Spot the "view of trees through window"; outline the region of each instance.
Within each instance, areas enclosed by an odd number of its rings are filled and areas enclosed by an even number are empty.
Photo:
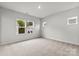
[[[26,26],[24,19],[19,19],[18,21],[17,19],[18,27],[18,33],[21,34],[25,33],[25,24]]]
[[[31,21],[27,22],[23,19],[19,19],[17,20],[18,28],[18,34],[24,34],[26,29],[26,25],[28,27],[32,27],[33,26],[33,22],[32,21],[30,22]]]

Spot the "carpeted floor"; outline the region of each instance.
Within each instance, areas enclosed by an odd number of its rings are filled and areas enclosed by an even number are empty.
[[[79,54],[79,46],[65,43],[60,42],[48,39],[38,38],[36,39],[34,39],[26,41],[13,44],[2,46],[0,46],[0,56],[3,56],[1,55],[6,56],[78,56]]]

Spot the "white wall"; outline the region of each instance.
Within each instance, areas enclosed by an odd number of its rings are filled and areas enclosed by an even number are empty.
[[[0,44],[1,42],[1,14],[0,15]],[[0,12],[1,13],[1,10]]]
[[[33,17],[35,16],[30,16],[26,14],[27,15],[17,12],[7,9],[3,8],[0,8],[0,9],[2,13],[0,13],[1,17],[0,21],[1,19],[1,44],[12,43],[12,42],[16,42],[29,39],[39,37],[40,33],[39,34],[40,26],[40,22],[39,18]],[[24,34],[16,34],[16,30],[17,32],[16,27],[16,20],[19,18],[25,18],[25,19],[30,21],[34,21],[34,25],[35,27],[33,29],[33,33],[32,34],[28,34],[27,32]]]
[[[78,16],[78,23],[79,21],[79,7],[78,7],[65,11],[58,13],[57,13],[54,15],[49,16],[46,18],[42,19],[42,22],[47,22],[47,24],[43,27],[42,28],[42,36],[45,38],[47,38],[60,41],[65,42],[76,44],[78,44],[79,46],[79,23],[77,24],[71,25],[67,25],[67,18]]]

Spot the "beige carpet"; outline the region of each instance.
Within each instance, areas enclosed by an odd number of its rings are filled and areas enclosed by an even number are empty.
[[[48,39],[36,38],[38,39],[34,39],[26,41],[13,44],[2,46],[0,46],[0,55],[7,56],[74,56],[75,54],[75,56],[79,55],[79,46],[74,45],[70,44],[68,44],[56,41]]]

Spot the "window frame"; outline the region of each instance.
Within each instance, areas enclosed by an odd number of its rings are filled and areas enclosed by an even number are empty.
[[[74,17],[68,18],[67,21],[68,26],[69,25],[78,24],[78,17],[76,16]],[[70,23],[69,20],[74,20],[72,19],[76,19],[76,22],[74,23]]]

